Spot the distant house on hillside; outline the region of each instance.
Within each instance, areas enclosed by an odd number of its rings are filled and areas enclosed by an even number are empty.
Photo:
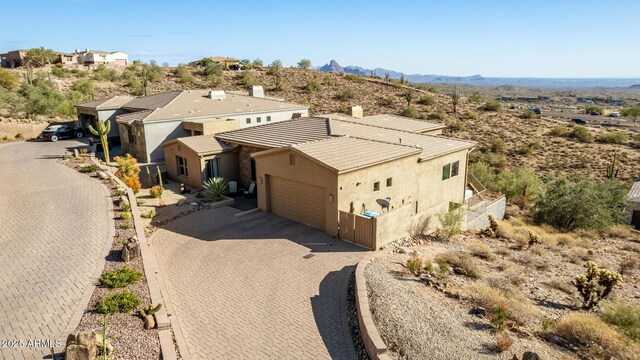
[[[297,117],[308,116],[308,107],[264,97],[260,88],[252,90],[253,96],[234,92],[203,90],[194,90],[172,91],[151,96],[134,98],[126,96],[118,96],[108,99],[77,105],[79,119],[83,128],[95,123],[97,119],[104,121],[108,120],[112,122],[110,135],[115,142],[119,141],[123,152],[131,154],[141,162],[160,162],[165,159],[161,144],[180,137],[213,134],[220,132],[287,120]]]
[[[0,54],[0,62],[2,67],[7,68],[13,68],[22,66],[25,64],[24,59],[28,49],[22,49],[18,50],[10,51],[6,53]]]
[[[220,65],[223,69],[228,70],[236,70],[240,69],[240,60],[233,58],[228,57],[212,56],[213,57],[206,58]],[[203,66],[203,60],[200,60],[189,63],[190,66],[194,67],[198,67]]]
[[[128,55],[125,53],[117,51],[113,52],[85,49],[87,50],[81,51],[80,49],[76,49],[75,54],[77,57],[77,62],[82,65],[105,64],[112,64],[120,66],[128,66]]]

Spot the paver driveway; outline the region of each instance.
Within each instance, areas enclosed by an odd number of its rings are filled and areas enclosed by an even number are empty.
[[[104,249],[108,240],[111,223],[107,189],[99,182],[56,162],[64,153],[67,146],[78,146],[79,142],[72,140],[55,143],[29,142],[0,145],[0,341],[17,340],[18,344],[11,342],[3,345],[18,345],[18,348],[0,348],[0,359],[40,359],[51,351],[46,347],[27,347],[27,340],[55,340],[65,336],[64,332],[85,293],[92,282],[97,268],[104,260]],[[21,347],[19,340],[26,342]]]
[[[169,311],[175,313],[192,359],[353,359],[355,355],[344,315],[347,283],[354,266],[366,252],[360,248],[327,236],[321,231],[269,214],[259,213],[236,219],[233,215],[239,211],[228,206],[195,213],[175,221],[155,233],[150,242],[156,251],[161,277],[170,297]]]

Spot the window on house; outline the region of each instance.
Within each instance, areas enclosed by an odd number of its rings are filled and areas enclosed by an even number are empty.
[[[380,189],[380,182],[375,182],[374,185],[373,190],[375,191],[379,191]]]
[[[458,175],[459,173],[459,161],[455,161],[457,162],[452,163],[451,172],[451,177],[454,177]]]
[[[261,117],[257,117],[256,120],[257,123],[261,123]]]
[[[267,122],[271,122],[271,116],[267,116],[266,119]]]
[[[246,120],[246,124],[250,124],[251,122],[251,118],[246,118],[245,122]]]
[[[135,144],[136,141],[135,136],[134,130],[131,127],[128,132],[128,140],[129,144]]]
[[[392,185],[392,178],[387,178],[386,181],[386,185],[387,187],[391,187]]]
[[[442,180],[446,180],[450,178],[451,176],[451,164],[447,164],[443,166],[442,175]]]
[[[295,154],[291,154],[289,155],[290,165],[295,165]]]
[[[178,173],[178,175],[186,177],[188,177],[187,159],[179,156],[176,156],[176,161]]]

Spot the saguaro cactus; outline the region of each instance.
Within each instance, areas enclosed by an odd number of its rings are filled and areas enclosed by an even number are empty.
[[[109,163],[110,159],[109,155],[109,151],[107,141],[107,135],[109,134],[111,127],[110,120],[105,121],[97,120],[97,129],[94,129],[92,125],[89,125],[89,129],[92,134],[100,137],[104,153],[105,163]]]
[[[618,154],[616,153],[615,153],[611,162],[607,167],[606,177],[610,180],[614,180],[617,178],[618,174],[619,168],[616,164],[617,162],[617,158]]]
[[[456,114],[457,112],[457,106],[459,103],[460,95],[458,91],[457,86],[454,86],[453,91],[451,95],[453,109],[453,113]]]

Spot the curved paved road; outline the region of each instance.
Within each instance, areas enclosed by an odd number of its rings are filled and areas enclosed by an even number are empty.
[[[46,340],[54,341],[66,337],[65,331],[69,325],[74,329],[79,319],[73,314],[83,309],[82,296],[91,293],[97,269],[103,266],[106,247],[111,239],[112,221],[107,189],[96,180],[56,162],[72,146],[82,145],[73,139],[56,143],[26,142],[0,145],[0,359],[40,359],[46,354],[51,354]],[[33,342],[29,345],[28,340],[41,340],[40,344]]]
[[[178,341],[182,355],[188,352],[191,359],[275,359],[329,359],[344,360],[357,359],[349,333],[346,316],[346,301],[348,280],[356,263],[367,253],[364,249],[330,237],[321,231],[271,214],[259,213],[240,218],[233,217],[239,211],[227,206],[195,213],[177,220],[158,230],[150,240],[156,253],[160,271],[158,276],[164,284],[163,296],[169,312],[175,315],[172,322],[184,337],[184,342]]]

